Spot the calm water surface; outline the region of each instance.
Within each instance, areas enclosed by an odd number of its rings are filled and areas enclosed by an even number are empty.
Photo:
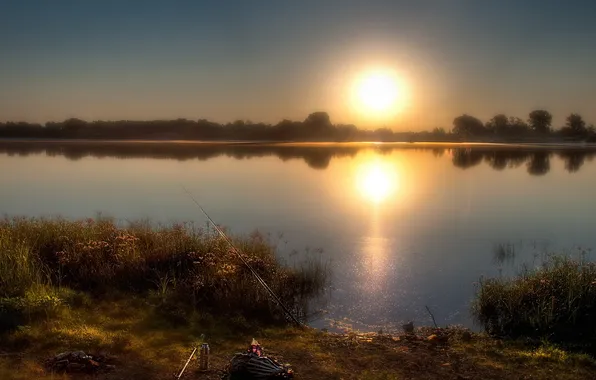
[[[1,142],[0,147],[0,212],[10,215],[88,217],[100,212],[123,220],[147,218],[162,222],[181,221],[206,222],[181,188],[189,188],[214,219],[239,234],[259,230],[269,233],[279,244],[279,254],[291,262],[310,251],[310,255],[319,255],[332,264],[334,289],[330,292],[326,315],[312,323],[321,327],[337,320],[360,329],[377,329],[413,320],[418,324],[431,324],[424,305],[431,307],[439,324],[462,324],[472,327],[468,306],[474,294],[474,283],[482,276],[513,275],[522,263],[533,265],[544,252],[564,252],[577,256],[579,248],[596,247],[596,204],[595,200],[596,166],[591,160],[593,152],[569,150],[557,151],[448,146],[414,149],[412,145],[343,145],[330,147],[307,145],[279,147],[176,144],[27,144]],[[497,262],[494,246],[508,243],[515,246],[516,258],[511,262]]]

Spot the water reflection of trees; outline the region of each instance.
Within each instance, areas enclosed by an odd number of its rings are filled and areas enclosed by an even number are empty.
[[[519,167],[525,163],[529,174],[538,176],[547,174],[550,170],[551,166],[551,158],[554,156],[563,161],[565,169],[570,173],[577,172],[584,164],[586,160],[591,161],[596,154],[596,150],[591,149],[569,148],[548,150],[544,149],[498,148],[491,149],[483,148],[456,148],[452,150],[452,161],[455,166],[464,169],[470,168],[480,164],[484,161],[492,168],[500,171],[509,168],[515,168]]]
[[[153,142],[20,142],[0,141],[0,153],[23,156],[39,154],[50,156],[62,156],[72,160],[77,160],[85,157],[126,159],[131,158],[145,158],[187,160],[207,160],[219,157],[230,157],[239,160],[264,157],[277,157],[283,161],[302,158],[312,169],[324,169],[328,167],[332,159],[338,157],[353,157],[361,150],[372,149],[381,154],[386,155],[398,150],[411,150],[428,152],[438,159],[446,155],[450,155],[453,165],[462,169],[468,169],[484,163],[493,169],[500,171],[519,167],[525,164],[529,175],[545,175],[551,170],[551,159],[555,157],[563,162],[565,169],[571,173],[578,172],[587,161],[591,161],[596,154],[596,148],[587,149],[575,148],[562,148],[549,150],[542,148],[480,147],[456,147],[452,145],[430,146],[421,146],[406,144],[395,145],[339,144],[324,145],[310,144],[254,144],[250,143],[232,144]]]
[[[34,142],[0,142],[0,153],[23,156],[38,154],[44,154],[48,156],[63,156],[71,160],[78,160],[85,157],[126,159],[135,158],[171,159],[182,161],[189,160],[207,160],[219,157],[230,157],[239,160],[274,156],[284,161],[295,159],[302,159],[313,169],[326,169],[333,157],[354,157],[361,148],[356,146],[346,146],[329,148],[312,145],[289,145],[275,144],[271,145],[243,144],[223,144],[139,142],[63,142]]]

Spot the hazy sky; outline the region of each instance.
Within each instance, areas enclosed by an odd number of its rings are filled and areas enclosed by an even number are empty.
[[[375,66],[396,70],[409,88],[409,106],[400,117],[382,122],[397,129],[417,129],[450,125],[453,117],[465,112],[485,120],[499,111],[524,118],[532,108],[543,107],[554,113],[557,126],[569,112],[579,112],[590,122],[596,123],[596,2],[592,0],[434,0],[402,1],[300,0],[158,1],[0,0],[0,120],[44,121],[78,117],[88,120],[103,119],[205,118],[225,122],[241,118],[274,123],[284,118],[302,120],[312,111],[328,110],[334,123],[354,123],[367,128],[381,122],[355,114],[348,103],[349,89],[358,74]]]

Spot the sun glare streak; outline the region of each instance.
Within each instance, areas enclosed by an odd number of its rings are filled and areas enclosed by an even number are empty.
[[[378,160],[374,160],[365,163],[358,168],[356,179],[356,184],[359,191],[363,197],[374,204],[378,204],[384,201],[398,189],[398,178],[395,168],[385,162]]]

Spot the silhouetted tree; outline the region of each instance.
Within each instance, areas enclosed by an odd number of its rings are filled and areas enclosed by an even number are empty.
[[[479,136],[485,134],[486,130],[482,122],[478,118],[465,114],[464,115],[457,117],[453,121],[453,133],[462,137]]]
[[[506,115],[502,114],[496,115],[490,120],[486,123],[486,128],[488,131],[498,135],[504,135],[508,134],[510,129],[509,120]]]
[[[393,136],[393,131],[387,128],[379,128],[374,131],[374,140],[383,141],[388,141],[392,140]]]
[[[358,135],[359,131],[357,127],[353,125],[337,125],[336,128],[336,136],[335,141],[341,142],[350,141],[358,141]]]
[[[542,110],[535,110],[530,112],[528,121],[530,128],[536,132],[541,133],[546,133],[550,132],[552,121],[552,115],[548,111]]]
[[[527,123],[524,122],[521,118],[517,117],[509,117],[509,121],[508,122],[511,134],[514,135],[523,135],[529,132],[530,128]]]
[[[309,114],[307,118],[305,119],[304,123],[308,125],[315,125],[321,127],[328,127],[332,126],[330,119],[330,118],[327,112],[315,112],[310,114]]]
[[[582,116],[576,113],[571,113],[566,119],[566,123],[564,129],[568,130],[571,134],[577,136],[586,135],[588,130],[587,130],[585,121],[583,120]]]
[[[65,132],[68,136],[74,136],[78,135],[79,132],[87,126],[87,122],[84,121],[80,119],[75,118],[71,118],[66,120],[63,122],[63,128]]]
[[[309,115],[303,122],[303,127],[308,139],[313,139],[318,140],[328,138],[332,135],[333,124],[332,126],[329,115],[325,112],[314,112]]]
[[[303,121],[282,120],[276,125],[240,120],[224,124],[216,123],[205,119],[193,120],[184,119],[143,121],[125,120],[88,122],[76,118],[72,118],[59,122],[48,122],[44,125],[22,122],[0,122],[0,138],[69,138],[92,139],[176,139],[199,140],[230,140],[305,141],[459,141],[463,139],[480,140],[490,133],[508,138],[525,136],[531,128],[519,118],[496,115],[484,125],[480,120],[472,116],[465,114],[454,119],[452,133],[447,132],[442,128],[435,128],[431,131],[409,132],[395,132],[389,128],[381,128],[374,130],[362,130],[353,125],[333,125],[328,114],[324,112],[313,112]],[[587,128],[581,116],[572,113],[567,121],[567,126],[562,129],[560,135],[571,135],[596,142],[596,132],[593,127]],[[532,129],[539,131],[549,130],[552,117],[547,111],[538,110],[531,113]]]

